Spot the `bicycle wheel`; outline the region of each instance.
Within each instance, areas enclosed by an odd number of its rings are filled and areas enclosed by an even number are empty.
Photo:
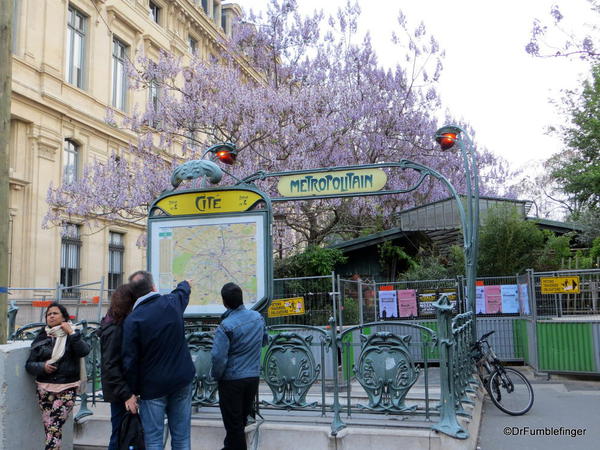
[[[532,386],[523,374],[516,370],[511,368],[499,367],[490,377],[487,388],[492,401],[500,410],[510,415],[522,415],[528,412],[533,405],[534,397]]]

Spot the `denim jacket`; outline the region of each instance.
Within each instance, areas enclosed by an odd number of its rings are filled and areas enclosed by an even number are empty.
[[[213,378],[217,380],[234,380],[260,376],[260,359],[262,346],[268,341],[264,319],[258,312],[246,309],[243,304],[234,310],[229,310],[223,315],[223,319],[215,333],[212,351],[212,366],[211,373]]]

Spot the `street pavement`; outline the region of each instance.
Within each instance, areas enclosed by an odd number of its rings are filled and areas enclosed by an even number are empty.
[[[549,380],[546,376],[535,376],[531,370],[521,367],[516,368],[526,374],[534,389],[534,403],[532,409],[524,416],[510,416],[497,409],[486,395],[485,399],[478,446],[480,450],[526,449],[531,450],[590,450],[600,448],[600,379],[593,380],[570,376],[569,377],[552,375]]]

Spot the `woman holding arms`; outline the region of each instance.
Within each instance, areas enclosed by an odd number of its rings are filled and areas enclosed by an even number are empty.
[[[84,357],[90,352],[90,346],[83,340],[79,330],[75,330],[69,320],[69,316],[65,307],[58,303],[52,303],[46,310],[46,327],[40,331],[32,343],[29,357],[26,363],[26,370],[36,377],[38,399],[45,431],[45,450],[60,449],[62,438],[62,428],[73,408],[78,390],[85,387],[87,380]]]

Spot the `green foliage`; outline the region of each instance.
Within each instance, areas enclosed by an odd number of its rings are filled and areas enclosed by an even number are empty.
[[[379,263],[386,279],[391,280],[395,279],[400,266],[408,266],[410,270],[417,265],[411,256],[405,252],[403,248],[395,245],[390,241],[386,241],[378,245]]]
[[[565,101],[567,114],[570,119],[570,124],[560,130],[563,137],[565,149],[550,159],[548,163],[551,175],[570,198],[575,218],[579,212],[600,207],[600,64],[596,64],[592,69],[592,78],[584,82],[582,93],[568,92]]]
[[[354,325],[359,323],[359,307],[357,299],[350,297],[346,297],[343,301],[343,308],[344,306],[343,315],[343,325]]]
[[[535,260],[535,252],[544,246],[544,233],[536,227],[534,223],[523,220],[515,209],[496,208],[489,211],[486,222],[480,229],[480,246],[478,270],[478,276],[491,276],[512,275],[521,272],[527,268],[531,267]]]
[[[572,236],[573,235],[569,233],[561,236],[557,236],[547,230],[544,233],[546,240],[543,247],[539,252],[535,262],[532,266],[537,270],[542,271],[557,270],[562,268],[561,266],[563,262],[571,256],[570,243]]]
[[[593,261],[591,257],[588,252],[585,252],[581,250],[578,250],[575,255],[575,261],[574,268],[579,269],[589,269],[593,268]]]
[[[600,257],[600,237],[597,237],[597,238],[593,240],[592,246],[590,250],[590,257],[594,265],[595,265],[598,260]]]
[[[280,278],[287,277],[297,277],[310,276],[329,275],[334,269],[336,265],[345,263],[347,259],[339,249],[325,248],[314,246],[309,246],[303,252],[281,260],[277,260],[275,264],[275,276]]]
[[[413,265],[405,272],[399,275],[398,279],[404,281],[427,280],[445,279],[451,276],[447,267],[442,264],[439,257],[431,254],[419,256],[418,263]]]
[[[455,245],[450,248],[450,253],[447,264],[448,273],[450,277],[455,277],[459,275],[465,275],[465,262],[464,251],[463,247]]]

